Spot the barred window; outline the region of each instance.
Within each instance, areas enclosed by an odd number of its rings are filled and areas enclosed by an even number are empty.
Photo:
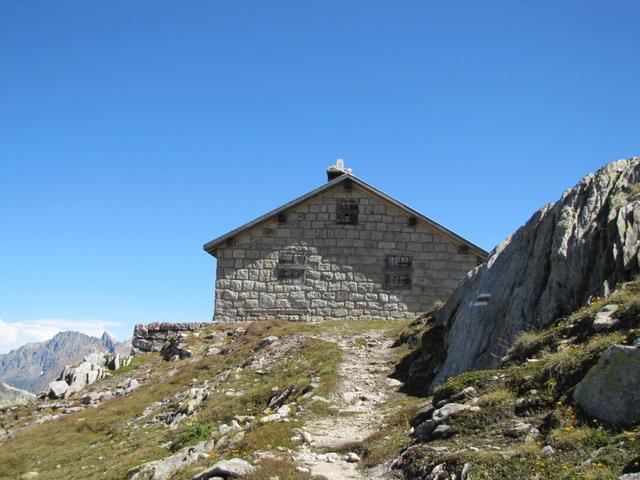
[[[393,289],[410,289],[412,285],[412,257],[410,256],[386,255],[384,261],[383,284],[384,288]]]
[[[276,278],[283,283],[303,283],[307,266],[307,258],[305,252],[289,251],[283,251],[285,252],[280,252],[278,265],[276,269]]]
[[[353,225],[358,224],[358,216],[359,206],[357,200],[345,199],[339,199],[337,203],[336,210],[336,224]]]

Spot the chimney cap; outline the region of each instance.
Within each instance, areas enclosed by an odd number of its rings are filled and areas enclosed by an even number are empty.
[[[346,168],[344,164],[344,159],[338,158],[335,165],[330,165],[327,169],[328,180],[330,181],[344,174],[350,174],[353,170],[350,168]]]

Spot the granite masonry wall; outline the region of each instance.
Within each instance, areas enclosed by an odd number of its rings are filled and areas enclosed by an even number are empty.
[[[236,321],[279,318],[290,320],[315,321],[327,318],[358,319],[407,317],[429,310],[436,301],[446,299],[461,278],[482,259],[459,242],[420,221],[412,222],[409,213],[350,182],[343,182],[279,216],[243,232],[217,249],[217,271],[214,321]],[[343,207],[346,199],[359,211],[357,224],[336,224],[336,211]],[[405,283],[390,287],[384,276],[400,271],[405,277]],[[390,254],[401,260],[400,269],[389,268]],[[407,274],[411,277],[409,286],[406,281]]]

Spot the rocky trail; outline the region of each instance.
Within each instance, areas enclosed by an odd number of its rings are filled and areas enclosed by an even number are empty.
[[[336,454],[335,451],[343,450],[351,444],[361,442],[374,432],[384,421],[383,407],[390,394],[402,395],[396,391],[400,384],[397,380],[387,378],[393,363],[392,341],[383,337],[384,332],[373,330],[355,338],[346,338],[335,335],[323,335],[317,338],[335,343],[343,350],[343,360],[338,369],[340,380],[333,394],[329,398],[317,400],[327,403],[332,414],[309,421],[300,432],[305,442],[294,455],[293,460],[313,475],[319,475],[329,479],[362,479],[379,480],[391,478],[382,466],[374,470],[365,470],[358,468],[359,458],[355,453]]]

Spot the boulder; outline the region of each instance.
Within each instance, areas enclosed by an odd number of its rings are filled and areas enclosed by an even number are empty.
[[[107,362],[106,356],[105,355],[101,353],[96,352],[85,356],[83,360],[85,362],[100,366],[105,366]]]
[[[60,380],[56,381],[50,382],[48,391],[47,396],[52,399],[58,399],[63,398],[69,389],[69,385],[65,381]]]
[[[278,337],[276,336],[269,336],[260,340],[259,345],[260,348],[264,348],[278,341]]]
[[[201,442],[193,446],[185,448],[176,453],[165,458],[147,463],[141,466],[135,474],[129,480],[168,480],[174,477],[176,472],[192,464],[201,459],[206,457],[209,452],[215,448],[215,441],[210,440]]]
[[[635,422],[640,421],[640,348],[633,346],[616,345],[609,346],[601,355],[596,365],[591,368],[576,387],[573,397],[580,407],[590,416],[598,419],[607,424],[615,426],[630,426]]]
[[[90,405],[99,401],[100,401],[101,395],[100,393],[96,392],[90,392],[82,397],[81,399],[81,403],[85,405]]]
[[[40,474],[38,472],[34,471],[31,471],[24,474],[19,478],[22,480],[32,480],[38,478],[40,478]]]
[[[611,304],[605,306],[597,313],[593,323],[594,330],[599,331],[606,330],[615,327],[619,323],[619,319],[613,317],[613,314],[618,310],[619,306],[615,304]]]
[[[132,358],[130,355],[122,355],[117,354],[111,355],[106,357],[106,365],[110,370],[114,371],[127,366],[131,364]]]
[[[453,403],[449,403],[438,409],[435,410],[432,417],[435,422],[442,422],[449,418],[453,417],[459,414],[460,412],[468,410],[473,411],[478,411],[481,409],[476,406],[472,406],[465,404]]]
[[[350,463],[357,463],[361,461],[361,459],[359,455],[358,455],[354,452],[350,452],[345,456],[345,460]]]
[[[245,460],[237,458],[231,458],[233,459],[219,461],[211,467],[201,472],[192,478],[195,480],[210,480],[215,477],[232,478],[240,477],[248,475],[254,472],[255,468]]]
[[[584,305],[591,296],[606,296],[616,285],[633,277],[639,271],[640,241],[640,200],[631,193],[634,185],[640,183],[640,157],[613,162],[584,178],[573,188],[566,191],[558,201],[539,210],[521,227],[493,250],[486,261],[467,274],[434,318],[430,330],[439,332],[434,341],[441,351],[437,355],[427,349],[415,359],[424,380],[432,387],[468,370],[492,369],[498,366],[510,343],[520,332],[530,329],[541,329],[556,319]]]
[[[392,378],[386,378],[385,381],[386,386],[391,388],[400,387],[402,384],[402,382],[396,379]]]

